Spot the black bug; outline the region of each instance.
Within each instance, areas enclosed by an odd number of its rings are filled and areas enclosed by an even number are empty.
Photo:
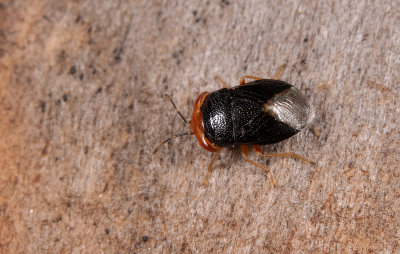
[[[199,95],[195,102],[190,123],[190,132],[175,135],[161,143],[154,151],[154,153],[165,143],[174,138],[185,135],[195,135],[200,145],[205,149],[215,153],[209,166],[203,184],[205,184],[211,172],[212,166],[222,148],[240,146],[244,159],[267,172],[270,176],[271,181],[275,186],[273,178],[268,168],[248,158],[249,145],[252,145],[256,153],[262,157],[289,157],[296,158],[308,163],[313,163],[303,157],[294,153],[262,154],[261,145],[278,143],[294,135],[304,128],[311,121],[312,115],[311,106],[306,96],[293,86],[283,81],[267,79],[251,76],[243,76],[240,80],[240,85],[232,88],[224,88],[211,93],[205,92]],[[170,96],[168,97],[175,109],[184,121],[188,122],[177,109]],[[245,84],[245,78],[253,79],[254,81]],[[216,77],[226,86],[225,82]]]

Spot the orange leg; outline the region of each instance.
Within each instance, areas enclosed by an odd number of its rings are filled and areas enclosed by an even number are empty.
[[[299,159],[303,161],[304,162],[308,163],[312,165],[316,164],[315,163],[310,161],[307,159],[297,154],[292,152],[286,153],[265,154],[262,153],[262,150],[260,145],[254,145],[253,148],[254,150],[259,156],[264,157],[287,157]]]
[[[206,185],[209,177],[211,175],[213,163],[214,163],[218,155],[221,150],[222,149],[218,150],[219,151],[215,152],[213,157],[208,167],[208,170],[203,182],[203,185]]]
[[[254,76],[244,75],[240,78],[240,85],[244,85],[245,84],[245,80],[246,78],[248,79],[261,80],[264,78]]]
[[[257,163],[257,162],[250,160],[247,156],[249,151],[249,147],[246,145],[242,145],[241,148],[242,154],[245,159],[250,163],[264,170],[269,176],[272,183],[274,187],[276,187],[272,174],[268,168]]]
[[[214,77],[215,79],[216,80],[222,84],[224,88],[228,88],[228,87],[225,81],[217,75]]]
[[[240,85],[242,85],[246,84],[245,81],[246,77],[248,79],[259,80],[264,79],[256,76],[244,75],[240,78]],[[277,72],[273,77],[273,79],[279,79],[282,75],[284,71],[285,70],[287,65],[285,64],[284,64],[280,66]]]
[[[278,80],[276,79],[280,79],[280,77],[281,77],[283,73],[286,68],[286,66],[288,65],[284,64],[280,66],[277,72],[273,77],[273,79]]]

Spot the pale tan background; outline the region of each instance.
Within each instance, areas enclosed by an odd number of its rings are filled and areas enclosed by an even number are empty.
[[[182,253],[243,253],[400,252],[399,98],[400,94],[400,1],[192,1],[91,1],[7,0],[0,2],[0,247],[2,253],[24,252],[29,253]],[[290,159],[261,159],[252,154],[251,158],[270,167],[278,185],[274,189],[265,173],[244,161],[238,151],[226,150],[222,152],[207,186],[201,186],[211,154],[201,149],[193,137],[181,138],[164,147],[153,157],[151,152],[161,139],[188,129],[162,94],[171,94],[184,115],[189,118],[196,95],[203,91],[211,91],[222,87],[213,78],[218,74],[231,85],[237,85],[242,74],[270,77],[284,64],[288,65],[280,78],[295,85],[309,97],[316,111],[313,124],[296,136],[278,145],[266,147],[264,151],[295,151],[318,163],[315,167]]]

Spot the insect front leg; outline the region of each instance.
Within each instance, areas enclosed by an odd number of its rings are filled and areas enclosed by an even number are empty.
[[[206,185],[208,181],[209,176],[210,177],[212,170],[213,163],[214,163],[217,157],[221,150],[221,149],[215,152],[211,161],[208,167],[207,173],[203,181],[203,185]]]
[[[214,79],[221,83],[224,88],[228,88],[227,84],[222,78],[217,75],[213,78],[216,78]]]

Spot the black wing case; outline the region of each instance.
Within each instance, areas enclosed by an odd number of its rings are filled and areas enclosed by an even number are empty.
[[[231,94],[231,104],[233,128],[233,138],[235,144],[244,145],[258,144],[261,145],[277,143],[290,137],[299,131],[277,120],[270,114],[264,111],[264,105],[277,94],[289,89],[291,85],[283,81],[263,79],[265,80],[258,80],[239,86],[235,87],[230,90]]]
[[[234,145],[233,132],[232,111],[231,110],[232,101],[231,94],[231,89],[224,88],[217,91],[210,93],[204,101],[201,108],[203,116],[204,132],[206,138],[216,145],[223,147],[230,146]]]

